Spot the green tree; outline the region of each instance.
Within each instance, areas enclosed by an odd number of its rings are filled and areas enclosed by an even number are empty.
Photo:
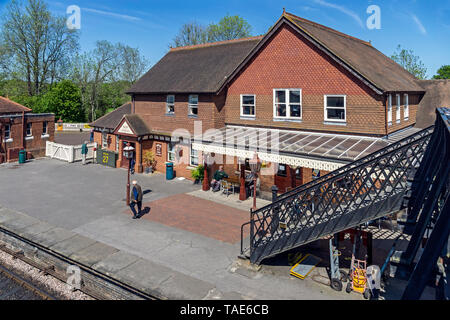
[[[397,49],[391,57],[391,59],[398,63],[405,69],[419,79],[425,79],[426,77],[427,69],[421,60],[419,56],[415,56],[413,51],[411,50],[402,49],[400,45],[398,45]]]
[[[63,80],[52,87],[46,94],[42,96],[40,100],[34,107],[33,112],[49,112],[54,113],[57,119],[61,118],[66,122],[85,122],[85,115],[82,107],[80,90],[71,80]]]
[[[181,27],[179,32],[173,40],[171,47],[176,47],[194,45],[200,44],[208,42],[208,35],[207,28],[195,22],[191,22],[185,24]]]
[[[251,36],[251,26],[245,19],[239,16],[235,16],[225,15],[217,24],[213,23],[210,24],[206,27],[194,22],[187,23],[182,26],[170,46],[175,47],[194,45],[212,42],[230,40],[243,38]]]
[[[450,65],[445,65],[443,66],[437,70],[437,74],[433,76],[433,79],[450,79]]]
[[[237,39],[249,37],[251,36],[251,30],[252,28],[248,22],[243,18],[237,15],[235,16],[226,15],[216,24],[210,24],[207,30],[208,34],[208,38],[209,42],[221,41]]]
[[[64,65],[78,48],[78,33],[74,30],[68,30],[65,16],[53,16],[42,0],[28,0],[26,5],[18,0],[12,0],[7,6],[2,17],[1,40],[2,49],[11,61],[10,65],[21,79],[27,81],[27,91],[30,96],[42,94],[45,87],[58,80],[65,69]]]

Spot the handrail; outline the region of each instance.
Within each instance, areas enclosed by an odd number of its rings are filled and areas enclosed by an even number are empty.
[[[434,126],[431,126],[361,159],[345,166],[305,185],[299,187],[280,196],[276,201],[252,212],[251,216],[250,245],[250,253],[252,262],[259,262],[266,257],[290,248],[301,243],[306,243],[326,234],[337,231],[341,228],[365,222],[389,212],[401,206],[401,196],[406,190],[407,186],[405,182],[409,174],[415,172],[423,157],[426,146],[430,140]],[[336,187],[335,183],[343,179],[348,180],[350,184],[343,187]],[[284,231],[278,228],[281,220],[289,222],[289,227]],[[302,216],[293,214],[294,206],[302,208]],[[380,206],[371,206],[375,201],[382,201]],[[315,200],[307,195],[313,195]],[[241,226],[241,231],[247,223]]]

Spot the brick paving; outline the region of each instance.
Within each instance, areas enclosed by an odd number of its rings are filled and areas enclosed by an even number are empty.
[[[221,241],[233,244],[240,241],[240,231],[241,225],[249,220],[249,212],[195,197],[185,194],[180,194],[149,202],[143,204],[142,208],[149,207],[151,208],[150,212],[141,218],[160,223],[164,225],[188,231]],[[244,228],[244,237],[248,236],[248,228]],[[131,210],[127,210],[126,213],[131,214]]]

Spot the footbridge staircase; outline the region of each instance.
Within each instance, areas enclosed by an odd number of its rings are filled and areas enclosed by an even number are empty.
[[[409,222],[414,225],[423,214],[424,205],[433,192],[443,193],[442,188],[445,182],[440,181],[440,186],[433,186],[436,182],[436,176],[448,173],[448,141],[448,127],[444,124],[443,115],[449,109],[443,109],[437,112],[438,119],[435,126],[427,128],[328,174],[279,196],[271,204],[250,212],[250,221],[241,228],[250,227],[249,243],[245,250],[241,243],[241,254],[250,259],[251,263],[260,264],[263,260],[292,249],[348,229],[353,228],[396,212],[402,209],[409,210],[410,215]],[[433,211],[437,206],[433,203],[428,203],[426,210]],[[418,228],[417,237],[423,236],[422,229]],[[439,151],[440,155],[435,154]]]

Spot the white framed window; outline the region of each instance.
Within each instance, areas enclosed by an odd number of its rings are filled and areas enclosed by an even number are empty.
[[[108,146],[108,137],[107,133],[102,133],[102,148],[107,148]]]
[[[389,127],[391,124],[392,126],[392,96],[390,93],[388,96],[388,102],[387,119]]]
[[[11,128],[10,124],[6,124],[5,126],[4,124],[4,136],[5,140],[7,140],[11,138]]]
[[[188,115],[193,116],[198,116],[198,95],[189,95],[188,111]]]
[[[255,117],[256,96],[252,94],[241,94],[240,97],[240,111],[241,116],[246,117]]]
[[[42,134],[44,135],[48,133],[48,123],[49,122],[45,121],[43,123],[43,129]]]
[[[169,114],[174,114],[175,112],[175,108],[174,110],[175,104],[175,96],[173,95],[167,95],[166,102],[166,113]]]
[[[396,94],[396,123],[400,123],[401,113],[401,99],[400,94]]]
[[[190,153],[190,165],[193,166],[198,166],[199,162],[198,155],[198,150],[194,150],[191,144]]]
[[[167,144],[167,150],[168,154],[167,156],[168,162],[174,162],[176,154],[175,147],[176,144],[172,142],[171,142]]]
[[[117,153],[119,152],[120,140],[118,136],[116,136],[116,149],[115,149]]]
[[[324,117],[325,121],[336,122],[341,122],[346,123],[346,95],[324,95]]]
[[[31,137],[32,135],[32,123],[27,123],[26,130],[26,135],[27,137]]]
[[[291,119],[302,120],[302,89],[273,89],[274,116],[275,119]]]
[[[404,94],[404,119],[405,121],[409,119],[409,96],[408,94]]]

